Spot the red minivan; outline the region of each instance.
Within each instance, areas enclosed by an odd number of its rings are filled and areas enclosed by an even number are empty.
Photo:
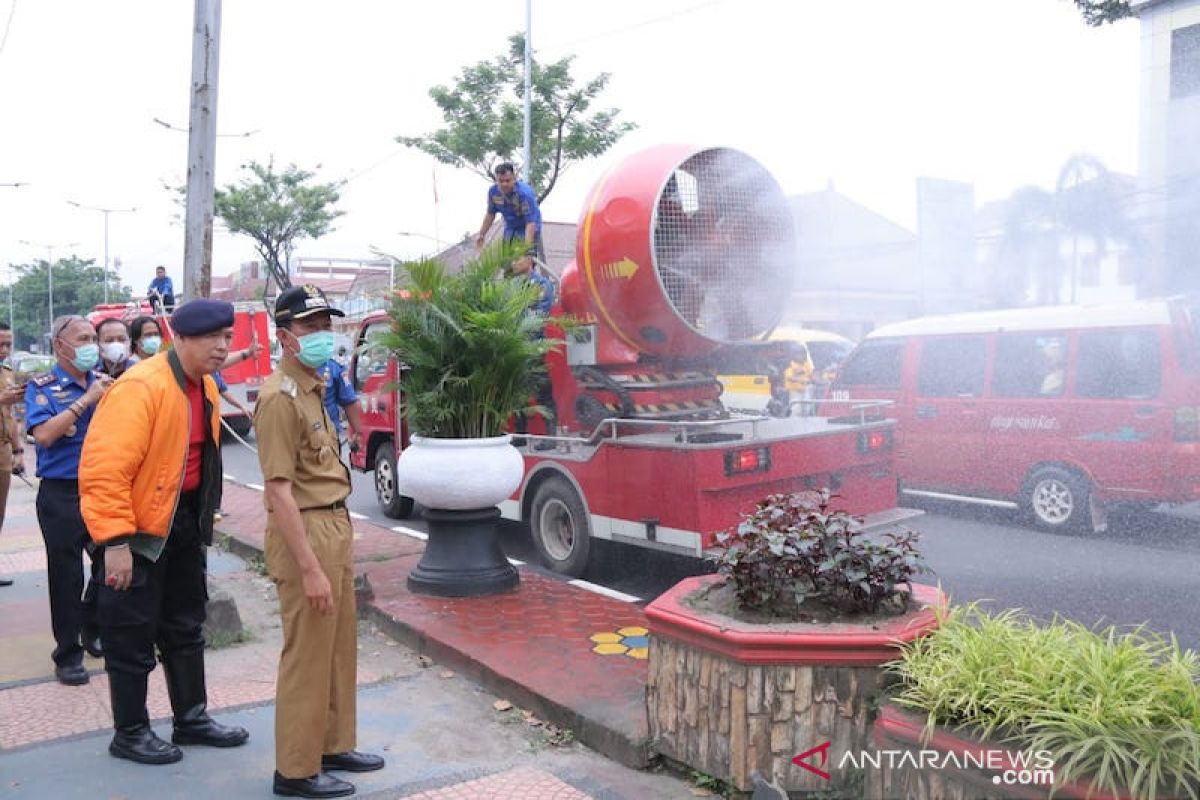
[[[1200,499],[1200,356],[1195,315],[1179,300],[1147,300],[1118,304],[1046,307],[969,313],[917,319],[885,326],[870,333],[847,358],[830,390],[832,399],[885,399],[894,401],[897,422],[896,469],[902,493],[1025,509],[1039,526],[1049,529],[1103,529],[1106,503],[1181,503]]]

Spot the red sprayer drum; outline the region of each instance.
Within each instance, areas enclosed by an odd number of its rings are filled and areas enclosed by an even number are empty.
[[[601,178],[590,194],[578,226],[575,275],[564,275],[564,302],[570,312],[589,314],[633,351],[669,359],[682,359],[705,355],[721,344],[761,338],[777,325],[789,295],[796,254],[792,217],[782,190],[763,166],[738,150],[670,145],[652,148],[623,160]]]

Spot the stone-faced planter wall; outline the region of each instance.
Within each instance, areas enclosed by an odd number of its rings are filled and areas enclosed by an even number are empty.
[[[797,623],[755,624],[695,610],[682,601],[720,579],[712,575],[685,579],[645,608],[651,635],[647,697],[651,734],[658,753],[748,791],[753,788],[751,776],[756,772],[788,791],[814,791],[848,785],[855,778],[840,772],[826,779],[791,762],[795,756],[830,741],[828,773],[837,753],[871,747],[871,705],[881,693],[882,664],[896,657],[898,643],[910,641],[937,625],[933,607],[944,603],[944,597],[935,587],[915,586],[915,599],[922,608],[874,625]],[[812,755],[807,762],[821,768],[820,755]]]
[[[879,768],[869,767],[866,771],[865,797],[875,800],[886,800],[897,797],[936,798],[943,800],[986,800],[990,798],[1025,798],[1032,800],[1047,798],[1089,798],[1093,800],[1126,800],[1126,795],[1114,796],[1077,783],[1066,784],[1051,794],[1052,783],[1031,754],[1020,758],[1010,747],[972,738],[961,732],[937,726],[928,741],[924,741],[925,717],[886,703],[881,706],[874,728],[873,748],[884,751],[913,753],[915,759],[921,752],[936,754],[938,768],[914,768],[913,761],[895,757],[881,759]]]

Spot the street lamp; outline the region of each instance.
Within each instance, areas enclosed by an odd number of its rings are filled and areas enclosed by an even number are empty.
[[[47,250],[48,258],[48,324],[52,326],[54,318],[53,293],[53,266],[54,262],[53,253],[56,245],[42,244],[20,239],[20,243],[34,247],[43,247]],[[79,242],[73,242],[63,246],[69,248],[77,245]]]
[[[131,213],[137,211],[136,207],[116,209],[88,206],[72,200],[67,200],[68,204],[84,210],[91,210],[101,212],[104,217],[104,258],[103,301],[106,305],[109,300],[108,292],[109,286],[109,214],[114,213]]]

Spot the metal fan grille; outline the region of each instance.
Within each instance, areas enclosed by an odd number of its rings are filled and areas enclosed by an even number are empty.
[[[656,273],[669,300],[678,316],[700,334],[717,341],[740,341],[766,334],[777,324],[790,291],[796,253],[792,220],[785,197],[776,182],[764,168],[748,156],[733,150],[717,149],[698,152],[674,170],[659,193],[652,238]]]

